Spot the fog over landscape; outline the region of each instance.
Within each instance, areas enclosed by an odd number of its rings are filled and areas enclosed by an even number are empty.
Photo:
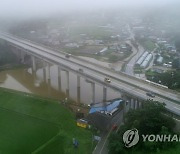
[[[37,0],[25,0],[27,1],[21,0],[3,0],[2,2],[1,0],[0,11],[0,17],[29,17],[46,16],[60,12],[64,12],[81,11],[87,11],[85,10],[91,11],[99,9],[128,8],[138,8],[140,7],[142,9],[146,8],[150,8],[154,6],[159,8],[173,4],[179,3],[179,1],[177,0],[137,0],[139,1],[131,0],[125,0],[127,1],[121,0]]]
[[[180,154],[180,35],[180,0],[1,0],[0,7],[0,154],[22,154],[26,153],[39,154],[118,154],[122,153],[149,154]]]

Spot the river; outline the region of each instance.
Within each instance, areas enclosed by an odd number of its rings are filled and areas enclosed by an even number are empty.
[[[34,75],[32,72],[32,68],[24,68],[4,71],[0,72],[0,87],[2,87],[16,90],[24,92],[36,94],[44,97],[48,97],[57,99],[62,100],[67,97],[65,93],[67,85],[66,78],[66,73],[63,71],[61,71],[61,89],[58,88],[58,70],[56,65],[52,65],[50,68],[50,77],[51,79],[48,83],[48,80],[44,81],[43,76],[43,69],[41,68],[37,69],[36,73]],[[92,95],[91,92],[91,84],[87,83],[82,77],[81,79],[81,93],[80,97],[81,99],[81,103],[88,104],[90,104]],[[69,90],[69,96],[72,100],[76,101],[77,99],[77,76],[74,74],[70,72],[69,75],[70,79]],[[95,95],[96,93],[95,100],[97,102],[101,102],[103,98],[103,87],[96,84],[95,89]],[[120,97],[120,94],[110,89],[107,89],[107,99],[111,99],[115,98]]]

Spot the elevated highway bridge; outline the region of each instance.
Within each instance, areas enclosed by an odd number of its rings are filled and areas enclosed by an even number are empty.
[[[59,78],[60,80],[60,71],[62,70],[67,72],[67,85],[69,85],[69,72],[74,72],[77,76],[77,83],[79,99],[80,99],[80,77],[85,78],[92,86],[92,104],[95,100],[95,84],[100,84],[103,88],[103,100],[106,101],[107,91],[108,87],[116,91],[119,91],[120,94],[126,98],[129,102],[139,104],[143,100],[151,99],[145,94],[148,92],[153,92],[156,96],[152,99],[162,103],[166,103],[166,109],[180,117],[180,93],[169,89],[138,78],[126,74],[121,72],[116,72],[107,68],[93,63],[72,55],[68,58],[66,57],[66,53],[59,51],[55,51],[55,50],[31,41],[14,36],[10,34],[4,33],[0,33],[0,38],[6,41],[10,45],[21,50],[21,51],[26,53],[32,57],[32,62],[33,70],[36,71],[36,58],[44,61],[44,63],[58,65]],[[103,80],[108,77],[112,82],[108,83]],[[69,90],[67,86],[67,96]],[[50,78],[50,72],[49,75],[47,78]]]

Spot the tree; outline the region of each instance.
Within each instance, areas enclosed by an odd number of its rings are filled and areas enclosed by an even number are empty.
[[[110,135],[109,140],[109,149],[110,153],[114,154],[119,153],[128,153],[128,152],[132,153],[132,151],[143,151],[143,150],[151,152],[155,152],[155,151],[164,149],[169,148],[172,143],[165,143],[169,146],[164,146],[161,144],[157,142],[149,143],[151,142],[142,142],[142,139],[135,147],[127,149],[124,145],[122,138],[123,135],[126,130],[134,128],[138,129],[140,135],[142,134],[146,135],[147,134],[168,134],[173,133],[173,129],[175,125],[175,123],[173,119],[164,114],[165,112],[165,105],[156,101],[147,101],[145,102],[144,103],[144,107],[136,110],[131,110],[126,114],[124,125],[120,127],[119,131],[115,135],[114,133]]]
[[[146,75],[147,79],[157,83],[159,83],[160,80],[161,84],[166,86],[171,89],[177,90],[180,89],[180,70],[175,70],[177,71],[168,71],[164,73],[159,73],[153,72],[153,74],[149,74],[152,72],[147,72]]]
[[[5,42],[1,40],[0,41],[0,66],[3,65],[11,63],[12,65],[12,63],[16,63],[17,62],[17,58],[15,54],[11,51],[12,49],[10,47],[6,46]]]
[[[175,40],[175,44],[177,51],[179,51],[180,53],[180,34],[177,34]]]
[[[178,58],[177,58],[173,60],[172,64],[172,68],[179,69],[180,67],[180,59]]]

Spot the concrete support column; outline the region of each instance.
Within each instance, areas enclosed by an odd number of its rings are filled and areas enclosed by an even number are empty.
[[[91,83],[92,91],[92,103],[95,103],[95,83]]]
[[[131,101],[129,99],[125,101],[125,107],[127,113],[130,109],[131,107],[130,104],[131,106]]]
[[[48,97],[51,97],[51,82],[50,77],[47,82],[48,90]]]
[[[103,87],[103,102],[106,102],[107,98],[107,88],[105,87]]]
[[[133,109],[136,109],[136,104],[137,100],[135,98],[134,100]]]
[[[58,88],[60,92],[61,90],[61,71],[59,67],[58,68]]]
[[[24,52],[20,50],[20,54],[21,62],[24,63]]]
[[[129,109],[130,107],[130,102],[128,98],[125,94],[121,94],[121,97],[124,101],[123,111],[124,109],[126,113]]]
[[[80,76],[77,76],[77,101],[79,104],[81,100],[80,97],[80,92],[81,94],[80,89]]]
[[[46,63],[43,59],[43,80],[46,81]]]
[[[66,93],[68,99],[69,97],[69,71],[66,71],[67,84]]]
[[[130,108],[133,109],[134,109],[134,99],[132,97],[130,100]]]
[[[132,106],[133,102],[132,101],[134,100],[130,99],[129,109],[132,109]]]
[[[35,71],[36,71],[36,61],[34,56],[31,56],[32,62],[32,70]]]
[[[51,85],[50,72],[50,65],[51,64],[47,63],[47,77],[48,91],[48,95],[50,98],[51,94]]]
[[[127,100],[123,103],[126,103],[124,105],[125,113],[128,112],[129,101]]]
[[[131,99],[132,98],[128,97],[126,99],[127,104],[126,102],[126,107],[127,113],[131,108]]]
[[[50,80],[50,64],[48,62],[47,71],[47,79]]]
[[[139,108],[143,107],[142,106],[142,103],[139,101],[138,100]]]

